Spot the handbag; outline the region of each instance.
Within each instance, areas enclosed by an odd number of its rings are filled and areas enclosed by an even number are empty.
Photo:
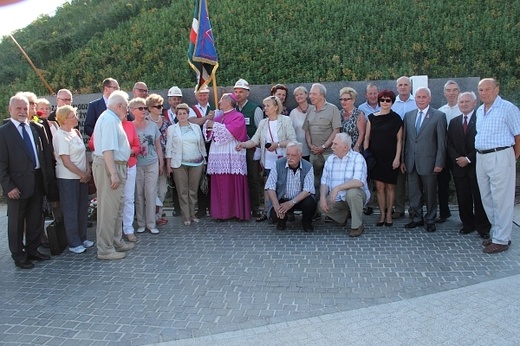
[[[208,176],[205,171],[205,168],[201,177],[200,184],[200,188],[201,192],[207,195],[209,191],[209,180]]]
[[[64,223],[62,218],[56,219],[50,224],[46,227],[47,234],[49,241],[49,245],[50,251],[52,256],[60,255],[67,246],[68,242],[67,241],[66,233]]]

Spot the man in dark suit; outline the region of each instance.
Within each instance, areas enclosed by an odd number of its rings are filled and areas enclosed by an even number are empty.
[[[426,231],[431,232],[437,231],[435,226],[437,206],[437,174],[441,172],[445,164],[446,150],[446,137],[447,127],[445,114],[436,109],[430,107],[431,93],[428,88],[420,88],[416,91],[415,99],[418,109],[406,113],[404,117],[404,147],[401,171],[407,173],[410,208],[412,212],[412,221],[406,224],[404,228],[414,228],[426,224]],[[423,218],[423,201],[426,202],[427,211]]]
[[[464,227],[459,232],[462,234],[468,234],[476,230],[482,238],[489,239],[489,233],[491,226],[484,210],[478,185],[476,173],[476,152],[475,147],[476,125],[476,114],[475,110],[477,101],[476,96],[473,92],[464,92],[458,96],[458,105],[462,114],[451,120],[448,128],[447,141],[447,148],[449,156],[452,162],[452,173],[454,178],[457,195],[459,215]]]
[[[7,199],[8,211],[8,238],[10,251],[16,266],[23,269],[32,269],[34,265],[31,260],[47,260],[51,257],[38,251],[43,224],[42,219],[42,202],[46,189],[54,178],[54,170],[52,166],[52,150],[48,143],[42,126],[31,121],[28,117],[29,102],[23,94],[17,94],[10,99],[9,108],[11,119],[0,128],[0,180],[4,195]],[[25,229],[25,246],[23,242],[24,236]]]
[[[99,116],[107,109],[106,105],[109,97],[114,90],[119,90],[119,85],[116,79],[110,78],[106,78],[103,82],[103,96],[96,100],[90,102],[88,106],[86,120],[85,119],[84,130],[85,134],[92,137],[93,130]]]
[[[56,97],[56,107],[53,112],[51,112],[48,118],[49,121],[57,121],[56,116],[56,109],[65,105],[71,105],[73,101],[73,97],[71,91],[67,89],[61,89],[57,92]]]

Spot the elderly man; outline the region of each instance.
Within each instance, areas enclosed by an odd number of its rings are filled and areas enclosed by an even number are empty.
[[[239,79],[234,86],[234,94],[237,100],[236,110],[240,112],[244,115],[245,119],[248,138],[252,138],[256,131],[258,125],[264,116],[262,109],[255,103],[249,100],[250,90],[250,85],[245,79]],[[255,158],[255,148],[251,148],[246,150],[246,155],[248,174],[248,181],[251,209],[253,216],[257,218],[256,221],[263,221],[266,219],[260,210],[262,194],[262,179],[260,173],[260,158]]]
[[[423,226],[425,220],[427,233],[436,231],[435,225],[437,209],[437,174],[441,172],[445,164],[446,152],[446,135],[447,127],[445,114],[436,109],[430,107],[431,91],[424,87],[417,90],[415,98],[418,109],[406,113],[404,118],[403,155],[401,166],[402,173],[408,173],[408,191],[412,221],[406,224],[404,228],[414,228],[418,226]],[[423,201],[426,201],[427,212],[423,220]]]
[[[379,90],[376,84],[368,83],[365,89],[365,97],[366,101],[360,105],[359,105],[358,109],[364,113],[366,118],[368,119],[368,116],[373,113],[378,112],[380,109],[378,98]]]
[[[444,223],[451,215],[449,207],[449,189],[451,178],[451,168],[452,170],[451,160],[446,160],[446,164],[443,170],[437,175],[438,183],[438,192],[439,214],[439,218],[435,221],[438,223]],[[446,114],[446,119],[448,126],[452,119],[460,115],[461,113],[458,106],[458,96],[460,92],[458,84],[452,80],[448,80],[444,86],[444,95],[448,103],[439,108],[440,111]]]
[[[139,97],[145,99],[148,97],[148,88],[146,84],[146,83],[139,81],[135,83],[132,90],[133,98],[135,98]]]
[[[341,122],[339,110],[336,106],[326,101],[326,96],[327,90],[322,84],[316,83],[312,85],[309,93],[309,97],[312,104],[309,108],[304,123],[302,127],[305,131],[305,135],[306,141],[311,151],[310,161],[314,168],[315,182],[315,187],[319,199],[320,183],[324,165],[326,160],[332,153],[331,146],[336,134],[340,132],[341,126]]]
[[[102,97],[96,100],[89,102],[87,110],[87,114],[84,125],[84,131],[86,135],[91,136],[94,130],[94,127],[100,115],[107,109],[107,105],[108,99],[113,92],[119,89],[119,85],[116,79],[110,78],[106,78],[103,82],[103,93]]]
[[[10,98],[9,111],[11,117],[0,129],[0,181],[8,209],[8,235],[9,249],[16,266],[22,269],[30,269],[34,267],[32,260],[47,260],[51,257],[38,251],[40,245],[43,228],[42,211],[43,196],[48,186],[54,179],[54,168],[52,147],[49,146],[43,127],[29,119],[29,102],[22,92]],[[24,231],[25,233],[25,246],[24,242]]]
[[[414,96],[411,93],[412,84],[410,78],[406,76],[402,76],[397,79],[396,84],[398,95],[395,102],[392,106],[392,110],[399,114],[403,120],[405,113],[417,109],[417,107]],[[401,218],[405,213],[405,205],[406,175],[399,171],[397,183],[395,187],[395,204],[394,212],[392,216],[395,220]]]
[[[476,230],[482,238],[489,239],[489,231],[491,226],[484,210],[482,203],[476,175],[476,155],[475,146],[476,124],[476,114],[475,109],[477,100],[476,95],[472,92],[464,92],[458,96],[458,107],[462,113],[450,121],[447,134],[447,151],[451,162],[453,175],[457,194],[459,213],[463,226],[459,233],[464,234],[468,234]]]
[[[127,137],[122,125],[122,120],[127,116],[128,96],[124,91],[113,91],[107,101],[107,110],[103,112],[96,123],[94,130],[94,148],[92,169],[97,189],[97,199],[98,203],[96,232],[97,242],[97,258],[104,260],[113,260],[125,258],[126,252],[134,247],[134,243],[126,243],[122,238],[122,224],[123,194],[127,172],[127,164],[131,151]]]
[[[332,148],[333,154],[326,160],[321,181],[319,207],[324,214],[337,222],[345,225],[350,214],[351,218],[351,229],[349,233],[349,237],[358,237],[364,232],[364,226],[362,222],[363,207],[370,193],[367,187],[367,167],[364,157],[359,153],[351,150],[351,139],[349,135],[345,133],[336,134],[332,142]]]
[[[61,89],[57,92],[56,97],[56,107],[54,111],[50,113],[49,117],[48,118],[49,121],[57,121],[56,116],[56,109],[62,106],[67,105],[71,105],[73,101],[73,97],[71,91],[67,89]]]
[[[280,158],[276,163],[276,169],[271,170],[265,186],[272,204],[270,212],[270,218],[277,223],[277,230],[286,230],[287,214],[296,209],[302,209],[302,226],[305,232],[313,232],[312,218],[316,210],[316,201],[314,197],[315,192],[313,168],[311,164],[302,158],[302,144],[297,142],[289,142],[286,147],[286,157]]]
[[[169,121],[172,124],[178,123],[177,122],[175,110],[178,105],[183,102],[183,96],[182,92],[180,88],[176,86],[172,86],[167,93],[167,101],[170,107],[169,109],[163,108],[163,117]],[[190,107],[188,118],[192,118],[196,116],[195,112]]]
[[[475,146],[477,153],[477,178],[484,209],[491,224],[492,240],[483,241],[484,253],[498,253],[508,249],[511,238],[515,192],[516,164],[515,160],[520,156],[520,110],[510,102],[503,99],[499,96],[499,84],[495,79],[485,78],[480,81],[478,87],[479,97],[483,104],[477,109],[477,116]]]

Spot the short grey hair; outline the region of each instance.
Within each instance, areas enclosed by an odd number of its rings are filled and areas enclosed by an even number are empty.
[[[453,80],[449,80],[445,83],[444,88],[445,91],[446,89],[449,85],[456,85],[459,90],[460,90],[458,83]]]
[[[314,83],[311,88],[311,89],[315,87],[317,88],[324,97],[326,97],[327,91],[326,87],[323,84],[319,83]]]
[[[462,96],[464,96],[469,95],[474,102],[475,100],[476,102],[477,98],[476,94],[472,91],[465,91],[467,92],[460,93],[458,96],[458,100],[460,100]]]
[[[286,146],[286,151],[291,147],[296,147],[299,154],[302,154],[303,150],[303,147],[301,143],[296,141],[290,141]]]
[[[294,95],[299,92],[302,92],[306,94],[306,95],[308,94],[308,90],[303,86],[299,86],[294,89],[293,94]]]
[[[429,88],[427,87],[420,87],[416,90],[415,94],[419,93],[418,92],[423,90],[427,92],[428,96],[431,97],[431,92]]]
[[[350,149],[352,144],[352,140],[350,135],[346,133],[342,132],[343,133],[337,133],[335,137],[339,138],[343,144],[344,144]]]
[[[15,101],[25,101],[29,106],[29,101],[27,97],[21,92],[19,92],[17,93],[11,97],[9,102],[9,106],[12,106]]]
[[[112,94],[108,97],[107,108],[110,106],[114,107],[118,105],[119,104],[124,104],[128,106],[129,98],[128,94],[125,92],[120,90],[116,90],[112,92]]]

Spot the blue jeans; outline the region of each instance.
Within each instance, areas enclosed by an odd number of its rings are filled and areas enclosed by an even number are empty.
[[[59,178],[57,179],[60,198],[60,204],[63,215],[67,238],[69,247],[76,247],[83,244],[83,241],[86,240],[87,230],[88,207],[89,203],[88,198],[88,187],[86,183],[80,183],[80,179],[65,179]]]

